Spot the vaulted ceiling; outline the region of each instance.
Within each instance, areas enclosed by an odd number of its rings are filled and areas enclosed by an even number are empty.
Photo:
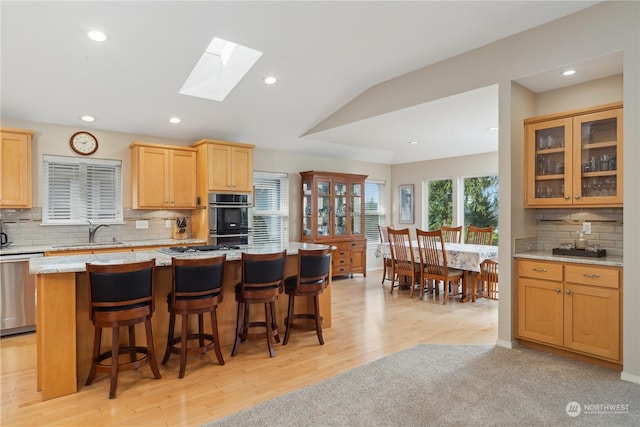
[[[388,80],[592,6],[599,1],[538,1],[286,2],[146,2],[27,2],[1,1],[1,117],[65,125],[87,130],[98,129],[193,141],[208,138],[254,143],[259,148],[394,164],[497,150],[497,133],[486,128],[497,126],[497,87],[491,86],[340,126],[316,131],[316,127],[360,94]],[[224,101],[219,102],[178,94],[181,88],[212,37],[220,37],[263,52],[262,56]],[[530,76],[519,82],[537,92],[569,84],[550,74],[546,76]],[[592,66],[592,78],[619,73],[620,64],[604,68],[597,60]],[[106,32],[108,40],[99,44],[85,37],[91,28]],[[276,84],[268,87],[261,81],[269,74],[279,78]],[[97,118],[91,124],[79,120],[84,113]],[[410,149],[410,140],[420,141],[419,149]],[[169,124],[169,117],[181,117],[180,124]]]

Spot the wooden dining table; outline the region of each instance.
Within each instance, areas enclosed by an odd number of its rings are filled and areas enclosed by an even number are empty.
[[[480,271],[480,264],[486,259],[498,258],[498,246],[482,245],[459,243],[445,243],[445,249],[448,267],[463,270],[465,274],[462,299],[461,297],[461,302],[465,302],[469,300],[469,293],[467,284],[471,281],[474,283],[477,275]],[[379,258],[391,258],[389,243],[379,243],[375,251],[375,256]],[[414,253],[414,259],[419,263],[418,243],[416,239],[411,242]],[[475,288],[471,285],[471,299],[475,302]]]

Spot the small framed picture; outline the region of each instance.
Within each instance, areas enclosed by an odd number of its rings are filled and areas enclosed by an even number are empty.
[[[414,224],[414,185],[412,184],[399,185],[400,206],[399,223],[404,224]]]

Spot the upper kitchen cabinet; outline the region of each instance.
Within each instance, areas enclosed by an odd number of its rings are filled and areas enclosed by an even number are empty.
[[[253,153],[254,145],[204,139],[202,139],[191,146],[198,149],[199,156],[207,161],[199,163],[205,167],[202,173],[206,174],[206,177],[200,177],[206,184],[207,192],[222,192],[245,193],[253,192]]]
[[[6,128],[0,128],[0,208],[32,208],[31,153],[31,142],[33,131],[29,130]]]
[[[558,114],[525,119],[525,157],[526,207],[623,207],[623,181],[622,177],[623,155],[622,126],[622,103],[615,103]]]
[[[130,145],[131,153],[131,179],[132,209],[195,209],[197,196],[196,191],[196,150],[188,147],[181,147],[136,142]]]

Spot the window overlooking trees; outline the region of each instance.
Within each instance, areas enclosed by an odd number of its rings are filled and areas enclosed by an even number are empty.
[[[482,176],[482,177],[464,178],[464,222],[465,228],[470,225],[478,227],[494,227],[494,232],[493,244],[498,245],[498,176]]]
[[[453,183],[452,179],[443,179],[441,180],[431,180],[427,181],[427,195],[426,199],[428,204],[426,209],[428,230],[437,230],[443,225],[453,226]]]

